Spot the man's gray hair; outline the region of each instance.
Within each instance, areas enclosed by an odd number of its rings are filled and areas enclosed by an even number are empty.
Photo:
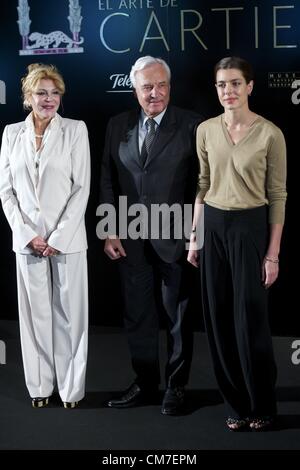
[[[165,69],[168,77],[169,83],[171,79],[171,73],[170,69],[168,65],[163,59],[150,56],[143,56],[145,57],[140,57],[131,68],[130,77],[131,82],[133,87],[136,88],[136,83],[135,76],[136,72],[140,71],[151,65],[155,64],[159,64],[163,66]]]

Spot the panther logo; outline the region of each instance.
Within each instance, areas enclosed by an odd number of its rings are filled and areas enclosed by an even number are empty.
[[[29,40],[35,44],[27,45],[27,49],[43,48],[47,48],[51,47],[53,48],[57,48],[63,43],[67,44],[67,47],[72,47],[75,45],[83,44],[84,40],[81,36],[80,41],[75,41],[67,36],[64,32],[60,31],[55,31],[48,34],[43,34],[38,32],[34,32],[29,35]]]

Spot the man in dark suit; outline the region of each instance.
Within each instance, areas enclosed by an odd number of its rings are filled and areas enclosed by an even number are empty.
[[[132,68],[130,78],[141,109],[123,113],[112,118],[107,129],[101,176],[101,203],[111,203],[117,210],[119,196],[126,196],[128,207],[137,204],[143,205],[147,213],[139,226],[141,237],[132,236],[122,237],[112,232],[106,239],[104,251],[113,260],[118,260],[125,304],[124,322],[128,337],[133,369],[137,375],[134,383],[117,398],[108,402],[109,407],[123,408],[151,402],[156,398],[160,380],[158,350],[159,323],[156,287],[160,287],[161,298],[167,321],[168,357],[165,374],[167,386],[162,405],[161,413],[173,415],[182,412],[184,401],[184,388],[188,379],[192,353],[192,331],[185,327],[185,313],[188,301],[189,279],[185,272],[188,268],[184,257],[185,243],[184,233],[179,234],[184,224],[182,212],[184,204],[192,203],[195,194],[198,165],[195,149],[195,129],[201,118],[197,114],[169,105],[170,95],[170,69],[163,60],[148,56],[138,59]],[[162,204],[169,208],[173,207],[175,212],[155,219],[151,210]]]

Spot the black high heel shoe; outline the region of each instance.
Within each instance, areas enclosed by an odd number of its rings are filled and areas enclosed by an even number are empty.
[[[260,417],[252,418],[249,424],[250,429],[253,431],[263,431],[270,430],[274,425],[275,421],[274,417],[270,416],[264,416]]]

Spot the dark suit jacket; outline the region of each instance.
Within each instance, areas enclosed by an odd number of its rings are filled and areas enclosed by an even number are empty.
[[[169,105],[156,133],[145,167],[141,166],[138,139],[140,110],[129,111],[118,115],[110,119],[107,129],[101,176],[100,203],[112,203],[118,209],[118,196],[127,196],[128,207],[132,204],[143,203],[147,208],[149,213],[153,204],[166,204],[171,205],[175,203],[182,205],[188,203],[193,204],[196,193],[196,185],[198,173],[198,161],[195,145],[195,131],[197,124],[201,122],[201,117],[195,113]],[[156,253],[166,262],[174,262],[183,254],[185,243],[184,235],[179,239],[174,238],[173,230],[174,220],[170,217],[171,239],[162,239],[161,228],[158,239],[151,238],[151,233],[148,237]],[[143,247],[142,239],[135,240],[125,239],[121,241],[129,258],[138,262],[139,254]]]

